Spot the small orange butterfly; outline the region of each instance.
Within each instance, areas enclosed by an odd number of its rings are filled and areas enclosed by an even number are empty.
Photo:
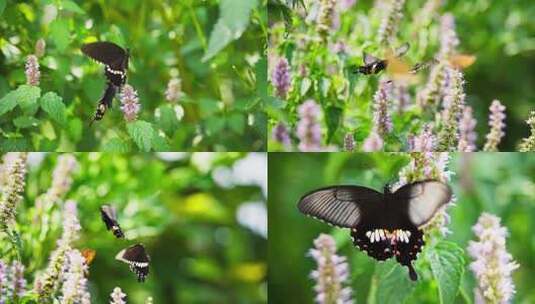
[[[96,255],[96,251],[92,249],[86,249],[88,248],[81,250],[81,253],[85,260],[86,265],[90,265],[94,259]]]

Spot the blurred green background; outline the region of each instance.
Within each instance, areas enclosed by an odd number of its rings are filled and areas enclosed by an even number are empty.
[[[112,109],[106,113],[104,119],[89,128],[88,124],[104,91],[105,81],[103,67],[83,55],[80,50],[83,43],[101,40],[114,42],[131,51],[128,81],[138,92],[141,105],[140,119],[149,122],[162,139],[153,140],[152,151],[265,151],[266,118],[262,111],[259,95],[265,88],[266,61],[262,57],[267,13],[262,0],[252,0],[245,5],[229,0],[209,0],[157,1],[135,0],[126,1],[36,0],[28,1],[0,0],[0,98],[26,81],[24,71],[25,57],[34,53],[36,41],[41,38],[46,41],[46,53],[39,61],[41,68],[41,94],[50,91],[55,92],[61,97],[66,107],[63,122],[59,123],[41,111],[34,113],[17,108],[9,113],[0,112],[1,150],[58,151],[130,151],[136,147],[128,138],[118,99],[114,100]],[[164,99],[168,81],[174,77],[181,78],[183,96],[175,105]],[[12,122],[19,117],[25,117],[25,124]]]
[[[267,253],[266,173],[267,159],[264,153],[204,153],[120,154],[76,153],[79,165],[73,184],[65,198],[77,201],[81,227],[81,237],[74,246],[79,249],[90,248],[96,250],[96,257],[90,267],[88,280],[93,303],[108,303],[109,296],[115,286],[119,286],[128,296],[128,303],[142,303],[151,295],[156,303],[262,303],[267,301],[266,265]],[[38,241],[39,234],[31,218],[34,200],[49,187],[52,173],[58,154],[31,153],[31,162],[24,200],[18,211],[18,228],[23,240],[22,262],[27,266],[27,278],[31,284],[36,271],[44,268],[61,232],[60,211],[63,203],[58,202],[50,215],[52,219],[46,239]],[[138,283],[126,264],[116,261],[115,256],[120,250],[136,242],[143,242],[151,258],[150,273],[145,284]],[[99,206],[110,202],[117,207],[119,222],[129,241],[117,240],[106,228],[100,217]]]
[[[313,290],[314,282],[309,276],[316,264],[307,254],[317,236],[321,233],[329,233],[337,239],[338,253],[347,257],[350,264],[350,283],[357,303],[367,303],[372,277],[379,264],[353,246],[347,229],[334,228],[322,222],[305,216],[296,209],[297,202],[304,193],[325,186],[337,184],[357,184],[381,190],[384,183],[397,181],[399,170],[409,162],[409,154],[367,153],[269,153],[269,200],[268,204],[269,220],[269,244],[268,248],[269,278],[269,303],[312,303],[315,295]],[[535,178],[535,155],[519,153],[468,153],[463,154],[452,154],[449,170],[453,173],[451,183],[454,194],[457,198],[456,205],[449,208],[448,212],[451,216],[451,224],[447,227],[453,232],[445,238],[464,248],[475,237],[471,229],[482,211],[498,215],[510,233],[506,246],[520,266],[512,275],[517,291],[513,303],[533,303],[535,299],[531,274],[535,271]],[[436,282],[428,279],[429,275],[420,267],[420,277],[406,303],[437,303],[438,291]],[[473,303],[474,278],[467,265],[472,261],[465,251],[466,264],[461,289],[463,296],[457,295],[456,303]]]
[[[477,146],[482,148],[489,130],[488,121],[489,107],[493,99],[499,99],[506,107],[506,134],[499,147],[501,151],[515,151],[520,139],[529,136],[529,128],[525,122],[531,110],[535,109],[535,56],[535,6],[532,0],[504,1],[478,0],[469,1],[414,0],[405,2],[397,36],[391,46],[395,47],[407,42],[412,46],[404,57],[411,64],[428,60],[436,55],[440,39],[440,16],[449,12],[455,17],[455,28],[461,44],[456,48],[459,53],[471,54],[477,57],[475,63],[464,70],[466,101],[474,110],[474,116],[477,120]],[[285,101],[273,99],[268,105],[271,128],[278,120],[294,126],[296,116],[293,112],[296,102],[303,102],[310,97],[323,106],[325,111],[330,107],[343,108],[344,116],[331,142],[342,148],[344,135],[348,132],[354,133],[357,141],[363,141],[371,130],[373,96],[377,89],[379,76],[352,75],[351,66],[362,64],[362,51],[381,57],[386,49],[377,43],[377,34],[387,1],[360,0],[347,11],[340,11],[333,22],[340,24],[339,29],[330,31],[329,44],[319,43],[299,53],[299,49],[307,38],[318,39],[313,21],[305,22],[305,18],[299,15],[290,15],[290,26],[285,31],[278,29],[272,31],[272,42],[276,41],[277,45],[270,45],[270,51],[275,55],[285,55],[291,65],[300,60],[305,62],[312,79],[312,84],[306,83],[298,73],[298,67],[293,67],[293,93]],[[434,120],[434,116],[422,116],[420,112],[410,111],[401,115],[393,112],[394,131],[398,138],[392,138],[387,151],[398,151],[405,148],[398,143],[405,141],[407,132],[416,132],[426,120]],[[270,25],[279,21],[284,22],[284,6],[269,5]],[[421,72],[417,86],[410,87],[411,102],[415,101],[415,91],[427,83],[428,72]],[[335,43],[342,43],[349,50],[347,55],[334,54],[331,49]],[[443,3],[429,15],[422,12],[425,3]],[[337,123],[323,123],[325,138],[328,128],[333,130]],[[304,0],[309,12],[317,2]],[[270,150],[281,150],[276,144],[270,142]],[[382,3],[382,9],[376,10],[372,9],[377,3]],[[310,87],[307,94],[302,96],[303,87]],[[349,94],[345,87],[347,80],[350,84]],[[323,82],[328,82],[330,87],[326,88]],[[299,3],[298,10],[303,12]]]

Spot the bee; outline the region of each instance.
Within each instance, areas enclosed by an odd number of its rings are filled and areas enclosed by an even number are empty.
[[[358,73],[366,75],[378,74],[380,72],[386,69],[391,61],[399,58],[406,54],[409,48],[409,43],[405,43],[396,50],[394,54],[389,56],[385,59],[380,59],[376,57],[365,52],[363,53],[364,57],[363,59],[364,65],[356,67],[354,73]]]

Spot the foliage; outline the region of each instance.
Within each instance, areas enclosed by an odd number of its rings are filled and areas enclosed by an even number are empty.
[[[400,170],[408,164],[409,154],[376,153],[269,153],[269,198],[269,244],[268,249],[269,279],[268,298],[275,303],[310,303],[314,298],[314,281],[309,277],[316,263],[306,254],[320,233],[328,233],[336,239],[338,254],[347,257],[350,264],[351,285],[356,303],[474,303],[474,277],[468,266],[473,261],[465,250],[469,241],[476,238],[471,228],[477,221],[482,212],[488,212],[499,217],[509,233],[506,244],[507,249],[520,266],[512,275],[516,291],[513,302],[528,303],[535,301],[535,295],[529,279],[535,268],[532,257],[535,252],[535,243],[531,241],[534,228],[535,200],[535,159],[533,155],[517,153],[477,153],[451,154],[449,169],[452,173],[451,187],[456,198],[455,204],[446,210],[452,218],[447,227],[452,232],[446,236],[433,232],[426,237],[426,243],[414,264],[419,277],[417,282],[410,282],[406,268],[391,260],[377,262],[353,246],[348,230],[329,226],[322,222],[305,216],[298,211],[296,205],[301,195],[315,189],[336,184],[355,184],[381,189],[384,183],[397,181]]]
[[[108,303],[110,295],[116,286],[128,295],[128,303],[144,303],[149,295],[158,303],[266,303],[266,270],[267,234],[262,222],[265,206],[265,174],[266,158],[264,154],[226,153],[164,153],[158,154],[76,153],[77,167],[73,174],[72,187],[67,183],[51,184],[51,176],[56,180],[61,171],[55,170],[59,161],[58,154],[30,153],[26,187],[17,214],[16,223],[13,228],[21,238],[19,249],[0,231],[0,259],[6,263],[18,259],[26,266],[25,276],[31,289],[35,278],[46,268],[51,252],[62,232],[62,211],[65,199],[77,201],[81,227],[79,240],[74,243],[76,250],[94,249],[97,256],[89,266],[88,277],[91,303]],[[144,243],[151,258],[150,271],[146,283],[138,283],[126,265],[115,260],[115,254],[135,242]],[[116,239],[101,220],[99,207],[106,203],[117,206],[119,221],[127,240]],[[63,187],[66,193],[61,199],[54,195],[53,187]],[[34,299],[35,295],[28,294],[24,300]],[[246,169],[258,168],[252,173]]]
[[[445,35],[441,24],[441,17],[449,13],[453,14],[456,31],[460,44],[454,48],[454,53],[475,55],[475,64],[462,70],[464,79],[460,91],[467,95],[463,103],[473,108],[477,135],[476,148],[482,149],[490,129],[488,123],[489,107],[493,99],[499,99],[506,107],[505,135],[499,148],[504,151],[514,151],[518,144],[528,133],[524,123],[533,107],[535,93],[533,86],[534,49],[533,39],[534,29],[532,20],[533,6],[530,1],[503,2],[489,1],[448,1],[428,0],[406,1],[397,0],[357,1],[305,1],[305,6],[297,5],[288,15],[289,5],[282,9],[274,4],[268,6],[270,18],[269,59],[271,72],[275,69],[279,58],[286,58],[291,66],[291,88],[286,97],[276,96],[276,85],[272,76],[269,90],[273,96],[266,105],[271,134],[280,122],[291,130],[293,144],[289,147],[272,139],[269,143],[269,151],[297,150],[299,140],[296,129],[300,118],[297,110],[300,104],[312,99],[322,106],[322,150],[343,150],[344,137],[348,135],[356,141],[356,148],[362,152],[365,139],[373,133],[374,96],[381,78],[393,79],[395,84],[389,110],[395,129],[384,137],[384,151],[411,151],[410,138],[421,133],[427,124],[433,124],[435,134],[456,132],[460,113],[453,113],[457,124],[445,123],[441,117],[447,102],[428,107],[417,105],[418,97],[425,89],[436,64],[413,75],[399,74],[399,70],[436,59]],[[400,62],[409,66],[398,68],[398,73],[384,72],[379,75],[355,74],[356,67],[363,64],[364,52],[380,58],[388,58],[388,53],[407,42],[411,46]],[[390,3],[404,3],[397,27],[395,21],[396,17],[388,18]],[[383,36],[392,35],[386,44]],[[345,2],[355,4],[347,9]],[[445,151],[442,145],[434,150]],[[452,60],[441,60],[451,65]],[[332,10],[329,3],[336,3]],[[394,21],[387,24],[383,20]],[[448,150],[458,150],[450,146]]]
[[[261,79],[265,79],[266,63],[262,56],[264,44],[258,43],[259,37],[264,37],[267,18],[264,1],[258,0],[247,1],[247,6],[235,1],[223,0],[198,1],[188,0],[169,3],[158,1],[103,1],[43,0],[21,1],[8,0],[0,2],[0,150],[51,151],[179,151],[255,151],[264,149],[266,117],[262,110],[261,91],[266,89]],[[83,56],[80,50],[82,44],[96,40],[111,41],[130,50],[130,65],[127,82],[138,92],[141,105],[139,119],[142,123],[131,125],[125,122],[119,107],[119,93],[103,120],[88,126],[105,86],[103,67]],[[32,54],[37,54],[39,67],[26,63],[26,71],[30,85],[26,85],[25,70],[26,57]],[[175,95],[165,92],[171,79],[175,79]],[[37,42],[46,44],[43,51],[36,47]]]

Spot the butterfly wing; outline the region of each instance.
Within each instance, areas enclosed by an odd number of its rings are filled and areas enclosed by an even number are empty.
[[[393,202],[407,211],[408,218],[413,225],[417,227],[421,227],[428,223],[440,209],[450,201],[452,196],[451,188],[445,183],[435,180],[427,180],[408,184],[403,186],[393,193]]]
[[[365,52],[363,54],[363,61],[365,65],[370,65],[376,62],[380,61],[382,60],[369,54]]]
[[[395,54],[396,57],[400,57],[404,55],[408,52],[410,46],[409,43],[405,43],[396,49]]]
[[[136,274],[139,282],[144,282],[149,273],[149,266],[150,258],[147,254],[143,245],[141,244],[136,244],[121,251],[117,254],[116,259],[123,262],[127,263],[132,271]]]
[[[101,217],[105,224],[108,231],[112,230],[113,234],[118,238],[124,238],[124,234],[117,221],[116,213],[116,209],[112,206],[108,205],[102,205],[100,208],[101,213]]]
[[[327,222],[333,225],[345,228],[353,228],[359,225],[364,215],[371,212],[371,210],[380,205],[383,200],[383,194],[372,189],[359,186],[333,186],[316,190],[304,195],[300,200],[298,204],[298,209],[305,214]]]
[[[123,62],[128,53],[122,48],[116,44],[109,42],[99,41],[101,42],[96,42],[84,44],[81,49],[84,54],[93,59],[103,64],[108,65],[117,64],[117,62]]]

